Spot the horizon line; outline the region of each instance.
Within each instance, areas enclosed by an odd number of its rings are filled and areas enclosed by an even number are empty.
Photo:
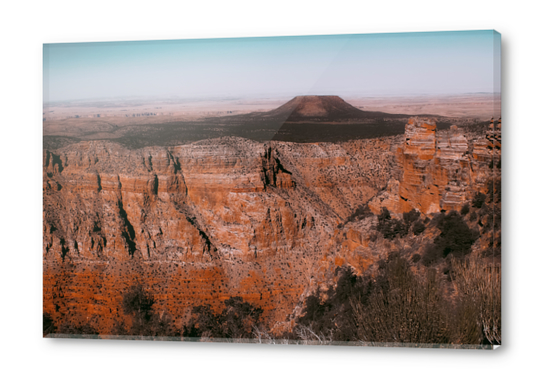
[[[399,94],[385,93],[365,94],[361,93],[351,94],[335,94],[331,93],[323,94],[297,94],[286,93],[280,94],[230,95],[226,94],[222,95],[195,95],[191,96],[181,95],[169,95],[147,96],[138,95],[128,96],[97,97],[68,99],[49,101],[42,101],[43,105],[50,105],[66,103],[74,103],[78,102],[82,103],[99,101],[108,102],[123,100],[141,100],[154,101],[177,100],[199,101],[208,100],[222,101],[227,100],[264,99],[273,99],[278,100],[286,98],[292,98],[306,96],[337,96],[343,98],[388,98],[443,97],[473,95],[489,95],[498,96],[502,95],[502,91],[471,91],[469,92],[431,93],[413,93]]]

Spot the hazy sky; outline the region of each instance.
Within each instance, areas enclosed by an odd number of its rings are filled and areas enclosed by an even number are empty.
[[[469,31],[464,32],[406,33],[326,36],[186,40],[53,44],[44,44],[44,102],[81,99],[140,96],[151,97],[204,97],[225,96],[240,97],[291,96],[308,94],[350,96],[360,95],[365,96],[468,93],[475,92],[500,92],[500,34],[493,31]]]

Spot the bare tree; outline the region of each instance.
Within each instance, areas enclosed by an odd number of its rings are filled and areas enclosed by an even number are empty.
[[[258,326],[254,326],[253,330],[253,334],[255,338],[260,344],[265,343],[272,344],[276,344],[276,342],[275,337],[271,335],[269,331],[264,327],[264,326],[260,325]]]
[[[327,337],[324,333],[315,333],[311,325],[308,326],[300,324],[300,325],[296,326],[295,331],[296,334],[300,340],[305,341],[306,344],[309,344],[310,342],[324,345],[329,344],[333,341],[333,336],[331,332]]]
[[[435,270],[429,270],[425,278],[417,278],[402,259],[391,263],[386,274],[384,284],[373,293],[365,303],[358,299],[351,299],[358,329],[358,339],[364,342],[422,343],[448,343],[447,330],[448,325],[447,318],[443,311],[444,307]]]
[[[501,345],[501,275],[500,264],[490,263],[486,263],[479,259],[471,258],[462,261],[454,259],[452,261],[453,282],[458,293],[461,304],[464,307],[472,310],[475,315],[477,324],[481,329],[486,340],[491,344]]]

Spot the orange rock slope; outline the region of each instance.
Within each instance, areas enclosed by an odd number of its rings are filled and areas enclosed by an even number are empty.
[[[384,206],[396,214],[416,209],[425,214],[437,213],[441,210],[458,210],[478,192],[485,192],[487,182],[493,175],[493,167],[500,159],[500,119],[495,128],[493,120],[484,138],[467,138],[467,133],[453,124],[448,130],[437,131],[436,121],[424,119],[411,118],[406,126],[403,143],[397,147],[396,156],[399,172],[398,176],[390,180],[387,189],[372,200],[369,205],[373,212],[378,213]]]
[[[179,328],[194,305],[210,304],[216,311],[229,296],[238,296],[264,309],[264,320],[271,329],[288,325],[300,301],[338,266],[349,264],[362,272],[378,259],[385,246],[376,247],[369,235],[375,217],[362,220],[356,228],[344,227],[345,220],[359,208],[367,203],[376,214],[384,206],[396,213],[415,208],[425,213],[458,208],[470,195],[485,185],[499,134],[495,128],[490,137],[473,141],[456,127],[439,133],[434,122],[411,119],[403,136],[335,143],[300,144],[281,142],[260,143],[236,137],[224,137],[171,148],[159,147],[130,150],[111,142],[87,141],[44,153],[43,187],[44,193],[43,254],[44,284],[44,311],[51,315],[56,324],[64,322],[87,322],[104,334],[111,333],[116,320],[130,322],[120,308],[122,296],[132,284],[141,283],[154,294],[159,310],[170,312]]]
[[[271,326],[286,320],[314,274],[315,264],[329,250],[336,225],[384,187],[393,164],[390,139],[359,141],[337,144],[258,143],[240,138],[220,138],[172,148],[153,148],[129,150],[110,142],[82,142],[53,152],[44,151],[44,309],[56,322],[88,320],[103,333],[110,333],[114,320],[125,318],[119,307],[123,292],[132,284],[142,282],[153,292],[160,308],[169,311],[180,325],[192,305],[209,304],[218,309],[225,298],[238,295],[263,308]]]

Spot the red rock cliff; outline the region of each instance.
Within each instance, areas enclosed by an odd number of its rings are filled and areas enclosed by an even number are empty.
[[[500,119],[496,128],[492,122],[485,138],[478,138],[469,142],[464,131],[453,124],[448,130],[437,131],[437,126],[434,120],[428,119],[413,118],[406,124],[404,138],[401,144],[397,147],[396,156],[398,167],[397,177],[389,181],[387,189],[370,202],[370,208],[377,214],[383,206],[395,213],[406,212],[414,208],[425,214],[429,214],[445,210],[458,210],[478,191],[485,191],[486,182],[492,175],[492,161],[496,164],[500,157]]]
[[[264,144],[238,138],[220,138],[172,148],[152,148],[129,150],[110,142],[84,142],[54,151],[44,151],[44,309],[56,320],[90,320],[102,333],[110,333],[115,319],[124,317],[119,305],[126,288],[137,282],[145,283],[153,292],[160,308],[169,311],[180,325],[192,305],[206,304],[219,308],[224,299],[237,295],[265,309],[264,316],[271,326],[284,321],[318,272],[320,263],[334,243],[334,232],[340,222],[384,187],[394,164],[391,139],[379,139],[338,144],[296,144],[275,142]]]

